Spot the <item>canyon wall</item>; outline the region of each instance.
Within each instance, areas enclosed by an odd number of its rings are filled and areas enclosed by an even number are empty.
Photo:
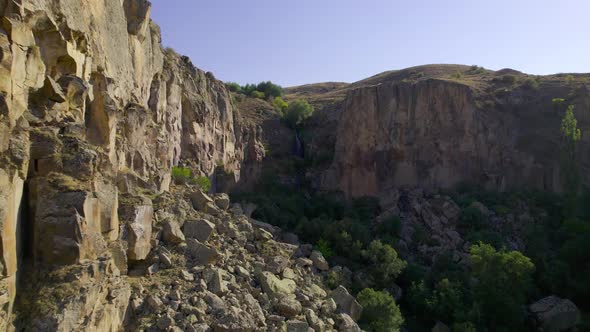
[[[179,56],[173,50],[162,50],[159,29],[150,19],[150,3],[144,0],[116,0],[94,1],[66,0],[3,0],[0,4],[0,243],[1,256],[0,273],[1,330],[10,328],[14,303],[25,266],[33,271],[83,265],[82,270],[93,269],[96,282],[90,284],[89,303],[112,294],[120,285],[118,278],[128,261],[144,259],[151,247],[152,208],[150,199],[140,195],[144,190],[157,193],[169,190],[171,167],[189,159],[206,176],[212,176],[216,168],[222,167],[232,183],[239,180],[244,151],[252,140],[248,127],[233,125],[238,117],[223,83],[193,66],[188,58]],[[85,329],[105,331],[118,329],[130,295],[128,289],[116,292],[115,300],[103,302],[103,308],[92,308],[114,313],[87,320]],[[63,330],[76,330],[79,318],[88,317],[88,304],[68,311],[47,326]]]
[[[566,84],[542,86],[537,90],[515,88],[507,91],[493,103],[482,101],[489,96],[466,83],[440,79],[423,79],[416,82],[408,82],[400,79],[356,87],[349,92],[345,100],[336,135],[335,156],[332,165],[322,178],[323,188],[341,190],[351,197],[370,195],[380,197],[384,206],[397,199],[397,188],[418,187],[430,189],[449,189],[463,182],[501,191],[522,188],[562,191],[561,154],[562,141],[560,126],[565,107],[557,109],[552,103],[552,98],[568,94],[568,101],[576,105],[576,117],[583,132],[590,128],[587,100],[588,92],[583,87],[571,93]],[[588,184],[589,154],[589,140],[586,134],[579,145],[579,163],[584,182]]]

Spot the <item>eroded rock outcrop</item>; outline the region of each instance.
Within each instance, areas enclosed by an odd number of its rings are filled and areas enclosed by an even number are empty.
[[[562,190],[560,146],[561,136],[559,129],[563,113],[553,105],[551,99],[557,96],[569,96],[568,102],[576,105],[578,124],[584,132],[588,127],[588,117],[584,111],[587,107],[588,93],[583,86],[574,87],[555,83],[556,78],[536,89],[500,84],[501,78],[480,77],[455,80],[444,77],[413,79],[400,77],[394,72],[389,79],[379,77],[359,82],[348,92],[338,124],[334,158],[331,168],[323,175],[323,188],[342,190],[351,198],[366,195],[380,197],[385,206],[390,204],[388,196],[399,187],[440,189],[449,188],[461,183],[472,183],[496,190],[507,190],[513,188],[527,188],[554,191]],[[590,160],[580,153],[581,174],[587,174]],[[579,145],[580,151],[588,151],[587,139]],[[429,67],[417,67],[414,71],[427,70]],[[469,67],[456,66],[466,72]],[[584,176],[583,182],[588,182],[588,177]]]
[[[249,127],[241,126],[230,96],[223,83],[192,65],[189,59],[170,50],[162,51],[159,28],[150,19],[151,5],[146,0],[109,0],[100,2],[19,0],[0,2],[0,246],[2,254],[0,281],[0,293],[3,305],[0,315],[0,330],[11,329],[16,294],[35,291],[17,288],[19,276],[61,269],[99,265],[110,266],[86,277],[77,272],[73,278],[96,292],[83,299],[75,297],[60,303],[58,308],[65,316],[50,323],[43,317],[36,317],[50,330],[119,330],[123,317],[104,319],[96,316],[96,310],[103,313],[125,312],[129,291],[110,290],[102,284],[127,272],[129,265],[142,263],[153,249],[155,237],[162,228],[152,229],[153,223],[160,217],[153,214],[152,194],[169,191],[171,168],[183,160],[190,160],[200,175],[213,177],[215,172],[223,171],[229,184],[239,181],[244,154],[255,141],[250,139]],[[184,241],[178,226],[169,230],[168,240],[175,243]],[[220,197],[219,204],[227,203],[227,199]],[[220,209],[212,202],[212,211]],[[35,281],[43,284],[43,277]]]

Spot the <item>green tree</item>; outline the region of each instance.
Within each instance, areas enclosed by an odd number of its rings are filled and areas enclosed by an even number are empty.
[[[323,256],[327,259],[332,257],[333,255],[333,251],[331,247],[329,242],[325,240],[320,238],[318,241],[316,245],[316,249],[321,252]]]
[[[472,315],[480,324],[494,330],[505,328],[516,330],[522,328],[525,314],[522,310],[526,300],[526,294],[532,283],[531,276],[534,270],[534,265],[529,258],[516,251],[497,251],[491,245],[480,243],[470,248],[472,275],[476,280],[473,290],[474,304]]]
[[[371,242],[367,249],[362,251],[362,256],[365,260],[365,262],[368,266],[368,269],[376,284],[383,287],[390,287],[395,280],[406,266],[407,264],[405,261],[399,258],[397,252],[390,245],[384,244],[380,240],[376,240]]]
[[[273,101],[273,105],[275,108],[276,109],[282,113],[284,113],[287,109],[289,105],[280,97],[278,96],[276,97],[275,97]]]
[[[574,105],[569,105],[562,120],[560,129],[564,140],[564,144],[562,172],[564,180],[566,199],[565,215],[571,217],[575,214],[577,198],[580,185],[580,177],[577,165],[576,148],[578,142],[581,138],[581,131],[577,126],[577,121],[574,115]]]
[[[281,97],[283,94],[283,88],[280,86],[275,84],[270,81],[265,81],[267,82],[261,82],[256,86],[256,90],[257,90],[264,93],[268,98]]]
[[[433,312],[438,320],[450,320],[457,321],[467,317],[468,308],[465,299],[465,295],[463,292],[463,285],[456,281],[452,281],[446,278],[444,278],[436,284],[433,294],[427,302],[431,312]]]
[[[258,87],[254,84],[246,84],[241,88],[241,92],[246,95],[250,96],[255,90],[256,92],[256,87]]]
[[[265,99],[265,94],[263,92],[255,90],[256,91],[252,91],[250,94],[251,97],[259,99]]]
[[[226,82],[225,84],[226,86],[231,92],[240,93],[242,92],[242,88],[238,83],[232,82]]]
[[[362,327],[368,331],[377,332],[398,332],[405,321],[402,316],[399,308],[396,304],[394,299],[388,292],[382,291],[376,291],[370,288],[366,288],[357,295],[357,300],[363,307],[362,316],[360,322]]]
[[[303,100],[295,100],[289,104],[284,116],[288,124],[293,128],[295,128],[300,125],[302,121],[311,116],[314,110],[313,106],[310,105],[307,101]]]

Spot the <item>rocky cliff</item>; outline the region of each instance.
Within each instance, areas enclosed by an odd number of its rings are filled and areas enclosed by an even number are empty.
[[[386,206],[395,200],[396,189],[401,187],[450,188],[461,183],[470,183],[501,191],[516,188],[525,188],[558,191],[562,190],[560,122],[566,108],[552,105],[552,98],[565,97],[567,102],[576,106],[576,117],[583,132],[590,128],[588,113],[588,77],[583,75],[567,77],[562,76],[535,77],[509,70],[497,72],[463,66],[424,66],[401,71],[387,73],[353,84],[345,98],[337,127],[334,158],[331,168],[324,174],[323,187],[343,191],[350,196],[379,196]],[[589,155],[589,138],[585,136],[579,146],[579,165],[584,175],[583,182],[588,183]]]
[[[189,60],[161,47],[159,28],[150,19],[150,3],[144,0],[80,1],[76,0],[18,1],[0,1],[0,232],[1,268],[0,299],[2,306],[0,330],[10,329],[15,319],[29,328],[32,321],[23,310],[15,317],[15,299],[31,298],[30,293],[65,287],[64,293],[55,296],[62,300],[59,317],[44,311],[48,307],[37,301],[32,307],[42,307],[45,314],[35,318],[39,328],[62,330],[119,330],[126,315],[130,289],[124,277],[129,263],[144,261],[155,244],[156,232],[152,230],[154,210],[151,198],[169,190],[171,182],[171,167],[189,161],[205,176],[214,177],[214,172],[223,170],[227,184],[239,181],[244,154],[257,156],[256,132],[241,122],[223,83],[193,66]],[[60,297],[76,293],[83,297],[70,302]]]

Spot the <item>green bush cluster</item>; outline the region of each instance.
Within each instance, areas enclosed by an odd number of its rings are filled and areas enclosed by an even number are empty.
[[[406,299],[406,303],[417,319],[427,326],[431,326],[438,320],[445,322],[461,331],[480,330],[521,330],[525,328],[524,320],[525,316],[523,309],[527,302],[527,295],[532,286],[532,274],[534,270],[534,265],[531,260],[517,251],[496,250],[492,245],[481,243],[471,246],[470,257],[471,265],[464,269],[449,269],[448,261],[441,265],[435,266],[419,281],[412,282]]]
[[[484,74],[485,72],[485,68],[476,65],[472,65],[470,68],[469,73],[477,75]]]
[[[404,320],[399,308],[391,294],[385,291],[376,291],[370,288],[365,288],[357,296],[357,300],[363,306],[362,316],[360,322],[361,325],[364,330],[374,332],[399,332]]]
[[[237,83],[233,82],[229,82],[225,83],[227,88],[232,92],[241,94],[261,99],[271,99],[278,97],[282,97],[284,92],[282,87],[269,81],[265,81],[257,84],[247,84],[243,86]]]
[[[172,168],[171,174],[172,178],[176,184],[185,184],[189,183],[198,185],[203,191],[208,192],[211,188],[211,184],[210,180],[206,177],[202,176],[194,176],[192,170],[187,167],[180,167],[176,166]]]
[[[296,128],[306,119],[311,116],[315,109],[305,100],[299,99],[289,103],[284,112],[283,116],[288,125],[292,128]]]
[[[530,90],[538,90],[540,86],[540,81],[538,77],[528,77],[524,80],[523,85],[523,87]]]

